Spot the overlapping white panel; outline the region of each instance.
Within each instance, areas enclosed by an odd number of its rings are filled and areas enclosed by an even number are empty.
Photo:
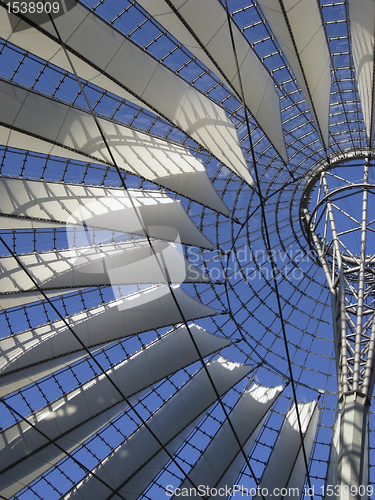
[[[297,491],[302,492],[305,481],[306,473],[306,469],[304,457],[302,447],[301,447],[294,465],[293,470],[290,476],[288,481],[287,488],[291,491]],[[307,462],[309,462],[316,433],[317,426],[319,418],[319,410],[317,405],[316,405],[307,428],[305,432],[304,441],[305,450]]]
[[[42,293],[36,292],[26,292],[24,293],[10,293],[5,295],[3,294],[0,299],[0,309],[4,310],[10,308],[24,305],[40,301],[45,299]],[[58,290],[50,291],[46,290],[45,293],[47,297],[51,299],[55,297],[70,293],[76,292],[76,289],[66,289],[64,290]]]
[[[2,495],[12,495],[19,489],[19,481],[31,481],[33,477],[37,477],[50,466],[48,462],[55,462],[64,455],[56,446],[49,446],[49,450],[37,451],[48,442],[38,431],[42,432],[52,440],[64,435],[63,439],[58,441],[59,445],[71,450],[87,439],[107,421],[109,409],[115,415],[126,408],[121,396],[105,377],[101,376],[87,383],[80,389],[75,390],[28,418],[35,429],[23,422],[14,425],[3,432],[0,437],[0,470],[19,461],[23,461],[6,474],[12,477],[16,484],[8,484],[7,480],[0,479],[0,490]],[[120,363],[107,373],[127,398],[139,393],[154,383],[192,363],[199,360],[199,356],[186,328],[182,326],[153,343],[144,350],[134,355],[128,360]],[[230,341],[213,335],[192,324],[190,331],[198,347],[201,356],[204,357],[229,345]],[[33,465],[35,458],[39,458],[41,465],[36,470]],[[38,453],[33,459],[23,459],[30,453]],[[108,412],[103,417],[102,412]]]
[[[46,377],[56,371],[67,367],[71,364],[82,359],[87,354],[83,351],[78,351],[72,354],[66,355],[62,358],[56,358],[49,361],[42,362],[36,370],[34,367],[18,370],[8,375],[1,376],[0,397],[1,397],[23,388],[39,380],[44,377]],[[98,347],[90,348],[89,351],[93,353],[109,344],[106,343]],[[0,349],[0,353],[3,354],[1,347]]]
[[[375,18],[375,4],[373,0],[349,0],[349,11],[351,42],[352,53],[356,74],[356,79],[361,102],[367,138],[370,147],[373,143],[375,130],[374,125],[374,44]]]
[[[260,489],[265,488],[273,492],[273,498],[293,498],[292,488],[298,488],[301,495],[306,476],[306,471],[295,405],[288,412],[275,444],[259,485]],[[319,414],[319,408],[316,401],[306,403],[299,403],[298,407],[304,441],[307,462],[309,462],[311,451],[315,436]],[[286,488],[290,492],[286,496],[281,494],[282,488]],[[253,498],[260,499],[260,494]],[[279,494],[276,494],[277,487]]]
[[[66,321],[84,345],[88,348],[141,332],[181,322],[181,315],[167,285],[150,288],[103,306],[96,307],[90,310],[79,313],[70,317]],[[85,353],[82,347],[62,320],[20,333],[0,340],[0,374],[4,374],[22,370],[23,377],[35,376],[44,371],[44,363],[62,356],[79,351]],[[186,321],[215,314],[215,310],[199,303],[186,294],[179,287],[174,286],[172,290]],[[4,385],[12,382],[13,374],[2,378]],[[63,367],[64,361],[62,357],[55,366],[55,370],[59,368],[59,362]]]
[[[208,446],[190,472],[188,477],[197,485],[205,485],[205,487],[223,489],[222,491],[231,490],[244,464],[245,460],[228,422],[224,420],[224,423],[210,442]],[[243,393],[241,397],[229,415],[230,420],[246,455],[250,452],[270,408],[282,389],[282,386],[270,388],[254,384],[251,389]],[[180,486],[181,490],[185,488],[190,489],[191,483],[186,479]]]
[[[233,50],[226,12],[220,0],[189,0],[185,1],[177,0],[168,1],[162,0],[138,0],[140,4],[177,39],[208,67],[213,72],[223,79],[242,97],[240,82],[238,75],[236,61]],[[252,48],[235,23],[231,23],[232,28],[246,105],[260,125],[284,161],[288,162],[282,127],[279,99],[272,79]]]
[[[258,3],[297,79],[316,125],[320,131],[321,139],[327,149],[329,145],[328,137],[329,129],[329,113],[331,82],[330,63],[330,54],[318,3],[316,0],[259,0]]]
[[[152,249],[148,240],[141,239],[109,244],[74,248],[67,250],[44,252],[20,255],[18,259],[40,288],[44,289],[59,288],[69,288],[105,285],[177,283],[188,282],[208,282],[210,279],[184,258],[176,245],[158,240],[152,240]],[[27,292],[36,288],[32,281],[25,276],[25,271],[19,267],[18,262],[13,256],[0,258],[1,279],[0,284],[0,293]]]
[[[34,151],[39,153],[62,156],[80,160],[92,160],[112,164],[113,162],[96,123],[90,113],[74,108],[46,97],[8,83],[0,81],[0,99],[3,103],[0,112],[0,122],[17,130],[8,130],[4,126],[0,131],[0,141],[3,145]],[[152,181],[227,215],[229,212],[216,193],[207,176],[203,164],[182,147],[145,133],[98,118],[99,124],[106,138],[107,143],[118,166],[123,169]]]
[[[81,4],[77,4],[62,16],[57,18],[55,22],[62,39],[66,44],[70,53],[74,51],[75,55],[72,61],[79,76],[123,97],[128,98],[130,92],[151,108],[175,124],[213,154],[231,170],[248,182],[253,183],[239,145],[235,128],[221,108],[153,58]],[[57,40],[55,30],[51,23],[44,23],[43,27],[53,38],[33,33],[38,45],[38,49],[32,38],[25,37],[22,32],[11,34],[8,22],[3,21],[1,28],[4,36],[14,43],[31,52],[37,51],[37,55],[71,72],[63,50],[52,40]]]
[[[115,488],[120,488],[119,493],[127,498],[128,492],[133,494],[131,498],[144,488],[156,473],[155,466],[159,470],[163,463],[167,463],[169,458],[160,445],[143,425],[95,469],[95,476],[99,477]],[[216,394],[205,371],[203,369],[179,391],[148,420],[148,425],[162,443],[168,447],[169,452],[173,454],[183,442],[192,428],[192,424],[216,399]],[[253,367],[229,362],[222,358],[207,365],[209,372],[217,391],[220,396],[251,372]],[[76,489],[71,492],[72,497],[86,499],[94,496],[99,499],[108,497],[110,491],[103,484],[98,482],[94,476],[90,476]],[[129,485],[120,486],[133,475]]]
[[[0,183],[0,214],[13,217],[15,227],[29,227],[39,222],[58,223],[68,226],[73,225],[85,225],[93,227],[136,234],[146,236],[145,227],[149,236],[211,249],[213,245],[194,225],[182,207],[181,203],[158,191],[130,190],[96,187],[59,183],[1,178]],[[17,226],[18,218],[24,221]],[[23,220],[32,220],[32,224]]]
[[[5,230],[9,229],[13,230],[20,229],[41,229],[46,228],[48,229],[55,228],[62,222],[56,223],[57,222],[52,222],[28,219],[22,218],[24,217],[17,218],[0,215],[0,230],[6,229]]]
[[[65,453],[61,452],[54,446],[48,446],[28,457],[26,463],[22,462],[14,467],[2,473],[0,479],[0,494],[7,498],[9,498],[17,493],[65,457]],[[126,402],[122,402],[99,415],[85,424],[85,428],[88,438],[127,408]],[[59,446],[68,452],[74,451],[74,449],[81,444],[80,440],[84,436],[81,427],[68,433],[67,437],[61,437],[58,441]],[[139,395],[129,398],[131,405],[139,396]]]
[[[71,73],[72,69],[59,43],[51,38],[46,39],[45,31],[31,28],[27,21],[19,19],[16,15],[9,13],[6,15],[0,15],[0,37],[41,58]],[[80,67],[80,76],[85,80],[90,81],[95,78],[98,85],[113,93],[118,95],[140,106],[147,107],[132,94],[126,91],[122,86],[115,82],[83,60],[70,52],[69,55],[75,67]],[[12,25],[17,28],[14,31]]]

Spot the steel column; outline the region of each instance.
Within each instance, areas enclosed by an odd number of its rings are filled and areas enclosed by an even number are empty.
[[[332,485],[336,500],[360,500],[367,499],[367,495],[361,496],[367,485],[367,477],[366,466],[368,449],[367,428],[367,414],[374,386],[375,338],[375,319],[372,295],[375,288],[375,281],[373,269],[374,257],[367,255],[368,208],[369,190],[375,191],[375,186],[369,184],[369,162],[364,160],[363,182],[352,183],[348,182],[341,188],[330,189],[327,178],[329,171],[321,171],[316,187],[317,196],[316,205],[311,211],[305,206],[302,212],[308,237],[316,250],[318,259],[324,271],[331,294],[334,337],[340,411],[338,434],[332,444],[335,450],[331,454],[328,481],[333,481]],[[339,206],[340,201],[345,200],[352,194],[362,194],[361,216],[357,219]],[[359,254],[348,248],[342,238],[355,230],[360,236],[360,249]],[[349,228],[344,226],[340,232],[337,227],[346,215],[350,220]],[[330,498],[329,493],[326,489],[326,499]],[[356,226],[352,230],[351,223]]]

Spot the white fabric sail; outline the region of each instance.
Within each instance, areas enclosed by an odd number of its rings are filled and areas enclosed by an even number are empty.
[[[86,499],[94,495],[97,499],[107,498],[111,491],[94,477],[100,477],[125,497],[131,492],[131,499],[140,494],[160,468],[161,464],[168,462],[169,457],[144,425],[142,426],[126,440],[95,469],[95,476],[89,476],[75,489],[69,493],[69,498],[77,498]],[[147,421],[148,426],[156,435],[162,444],[173,454],[192,430],[195,420],[216,401],[216,395],[206,372],[202,369],[181,389]],[[252,371],[253,367],[229,362],[223,358],[209,363],[207,369],[219,395],[222,395]],[[154,468],[157,459],[158,469]]]
[[[231,490],[245,462],[245,459],[240,449],[237,441],[227,420],[223,424],[210,442],[208,446],[190,472],[189,477],[195,485],[203,485],[210,490],[216,488],[224,491]],[[282,390],[282,386],[270,388],[254,384],[250,389],[242,394],[239,400],[230,413],[229,418],[246,455],[249,453],[257,438],[269,410]],[[184,488],[188,492],[192,485],[188,480],[184,480],[179,487],[181,492]],[[188,498],[194,498],[193,495],[184,495]]]
[[[202,163],[182,147],[151,135],[101,118],[96,119],[105,137],[105,142],[93,117],[89,113],[20,87],[15,87],[8,82],[0,81],[0,99],[3,104],[0,110],[0,121],[3,126],[0,130],[0,143],[9,147],[24,148],[26,143],[29,150],[49,155],[56,155],[78,160],[93,161],[114,165],[108,147],[118,167],[156,183],[227,215],[229,212],[218,196],[208,178]]]
[[[353,58],[359,94],[361,101],[366,133],[369,147],[373,144],[375,132],[374,90],[374,41],[375,19],[375,3],[371,0],[349,0],[349,10],[350,28]]]
[[[103,306],[99,306],[84,312],[72,316],[66,321],[83,344],[88,348],[148,330],[181,322],[183,318],[174,300],[175,298],[184,315],[186,321],[215,314],[215,310],[197,302],[176,286],[173,287],[174,298],[167,285],[152,287]],[[48,324],[0,340],[0,375],[2,375],[2,391],[6,390],[7,383],[12,383],[14,376],[14,372],[21,372],[19,376],[24,378],[27,385],[29,376],[35,377],[39,374],[44,373],[44,363],[54,361],[53,365],[55,370],[64,365],[64,356],[80,352],[82,356],[86,354],[81,345],[61,319],[53,323]],[[3,376],[9,374],[8,378]]]
[[[258,3],[297,79],[325,147],[329,147],[328,135],[329,131],[329,111],[331,86],[330,55],[319,6],[317,0],[259,0]]]
[[[0,306],[0,310],[4,310],[15,307],[25,305],[43,300],[44,300],[44,295],[39,292],[28,292],[22,293],[9,293],[1,295]],[[70,293],[76,292],[78,289],[66,289],[62,290],[47,290],[43,293],[50,299]]]
[[[123,242],[85,247],[79,247],[68,250],[54,251],[29,254],[19,256],[17,261],[13,256],[0,258],[0,266],[2,273],[2,278],[0,282],[0,294],[19,292],[27,292],[33,289],[37,290],[32,280],[25,276],[25,272],[19,265],[19,261],[41,289],[60,288],[70,288],[106,285],[178,283],[187,282],[206,282],[210,279],[183,257],[176,245],[151,239],[152,249],[148,240],[141,239]]]
[[[306,470],[297,417],[296,408],[294,404],[287,414],[259,484],[260,491],[263,487],[276,493],[272,495],[276,498],[284,498],[291,499],[295,497],[294,492],[302,492],[306,476]],[[298,409],[302,428],[301,431],[303,436],[307,462],[309,462],[319,417],[319,407],[315,400],[308,403],[302,403],[298,404]],[[281,493],[285,487],[288,494]],[[258,500],[262,497],[258,494],[255,498]]]
[[[226,12],[220,0],[190,0],[186,1],[176,0],[169,1],[161,0],[138,0],[140,4],[177,39],[181,42],[214,73],[227,82],[242,99],[242,92],[232,45]],[[251,113],[258,122],[285,163],[289,162],[285,145],[281,119],[279,98],[276,92],[273,80],[252,48],[235,23],[231,20],[231,25],[244,93],[245,103]]]
[[[0,470],[7,469],[5,476],[9,480],[4,482],[4,475],[0,480],[0,491],[2,495],[12,495],[19,490],[25,479],[29,482],[51,466],[51,460],[54,464],[63,457],[64,453],[48,441],[43,435],[52,440],[57,439],[58,444],[69,452],[87,439],[107,421],[110,413],[113,417],[128,406],[120,394],[105,376],[101,375],[56,401],[27,418],[31,425],[21,422],[10,427],[0,435]],[[150,345],[145,349],[136,353],[128,359],[115,365],[107,374],[126,398],[138,395],[146,388],[194,362],[230,345],[230,341],[213,335],[195,325],[191,325],[188,332],[185,326],[181,326]],[[190,334],[194,337],[199,354],[191,339]],[[39,460],[40,466],[35,468],[35,462]],[[32,453],[33,457],[27,457],[27,453]]]
[[[177,126],[215,156],[231,170],[251,185],[253,182],[239,146],[235,128],[222,108],[171,71],[79,2],[55,21],[58,30],[70,53],[74,53],[73,63],[79,76],[115,93],[126,98],[130,92],[149,107]],[[43,35],[35,28],[31,28],[39,44],[37,55],[71,72],[72,70],[60,45],[57,41],[56,31],[50,22],[45,22],[42,29],[48,36]],[[35,41],[18,33],[12,33],[10,22],[5,19],[1,28],[7,38],[14,43],[31,52],[35,49]],[[111,80],[117,84],[115,89]],[[68,5],[73,2],[65,0]],[[26,22],[19,19],[20,24]]]
[[[146,236],[146,231],[148,236],[180,243],[186,243],[194,246],[212,249],[213,245],[194,225],[184,210],[180,202],[173,200],[165,194],[157,191],[133,190],[128,190],[77,185],[72,184],[1,178],[0,183],[0,213],[4,216],[0,222],[6,220],[5,216],[12,217],[12,222],[16,228],[42,227],[58,223],[67,226],[79,225]]]

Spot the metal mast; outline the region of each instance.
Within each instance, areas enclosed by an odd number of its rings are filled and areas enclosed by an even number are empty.
[[[370,243],[373,231],[368,211],[369,195],[374,193],[375,186],[369,183],[370,162],[367,157],[364,162],[362,179],[353,181],[342,178],[337,168],[326,167],[307,184],[301,214],[304,221],[308,239],[315,250],[324,271],[331,294],[334,336],[340,409],[341,414],[337,423],[336,440],[331,456],[327,482],[327,486],[332,485],[337,498],[354,499],[365,498],[362,490],[367,484],[366,462],[368,453],[367,416],[374,385],[374,357],[375,335],[374,296],[375,281],[374,270],[375,259]]]

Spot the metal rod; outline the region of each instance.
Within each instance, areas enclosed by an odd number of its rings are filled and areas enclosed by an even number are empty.
[[[311,228],[311,234],[315,248],[316,248],[320,262],[323,268],[328,284],[331,291],[332,291],[332,283],[331,274],[326,260],[323,252],[318,238],[315,232],[314,228]],[[304,209],[305,215],[306,220],[308,225],[310,226],[310,217],[308,213],[307,209]]]
[[[324,171],[322,174],[322,180],[325,193],[327,198],[326,200],[327,210],[329,218],[335,252],[335,258],[336,258],[339,270],[341,269],[342,263],[340,248],[336,227],[334,215],[332,206],[331,201],[329,197],[329,189],[325,173]],[[334,265],[333,268],[334,270]]]
[[[365,371],[362,392],[366,395],[369,400],[371,400],[372,393],[374,380],[374,362],[375,340],[375,314],[372,320],[372,324],[370,340],[368,347],[368,352]]]
[[[341,267],[340,274],[339,288],[340,304],[340,320],[339,324],[341,344],[338,376],[341,387],[342,393],[346,393],[349,389],[348,380],[348,370],[347,347],[347,332],[346,319],[345,296],[345,280],[342,268]]]
[[[361,235],[360,263],[359,264],[360,268],[358,278],[358,293],[357,316],[356,328],[355,349],[353,376],[353,390],[356,391],[360,390],[360,379],[359,375],[360,369],[362,334],[363,312],[364,296],[365,274],[366,254],[367,232],[367,221],[368,199],[368,190],[363,188],[362,214]],[[367,159],[364,165],[364,183],[368,184],[368,179],[369,167]]]

